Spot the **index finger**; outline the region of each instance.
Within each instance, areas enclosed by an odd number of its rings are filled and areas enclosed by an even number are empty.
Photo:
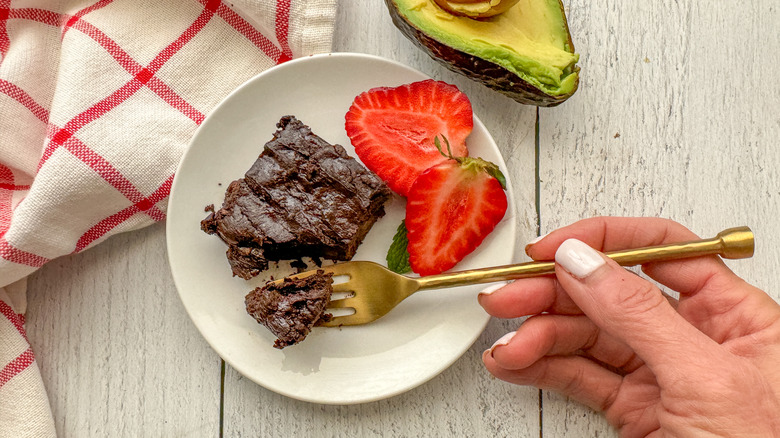
[[[688,241],[698,239],[697,235],[679,223],[667,219],[656,218],[597,217],[579,221],[568,226],[555,230],[537,242],[526,247],[527,254],[535,260],[550,260],[554,258],[555,252],[562,242],[570,238],[581,240],[593,248],[603,252]],[[653,279],[684,295],[692,295],[702,289],[706,283],[716,277],[737,277],[717,256],[708,256],[670,262],[655,262],[644,266],[645,272]]]

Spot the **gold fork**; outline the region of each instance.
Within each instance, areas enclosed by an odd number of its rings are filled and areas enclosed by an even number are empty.
[[[553,274],[555,265],[554,261],[533,262],[447,273],[416,278],[397,274],[377,263],[365,261],[352,261],[319,268],[336,276],[349,276],[348,281],[333,284],[334,293],[350,293],[346,298],[333,298],[328,309],[354,309],[354,313],[342,316],[335,316],[331,321],[321,324],[328,327],[367,324],[385,315],[402,301],[419,290],[450,287],[509,280]],[[715,254],[728,259],[750,258],[754,251],[754,235],[748,227],[738,227],[724,230],[714,238],[617,251],[606,254],[622,266],[633,266],[652,262],[673,260]],[[295,277],[303,277],[314,274],[316,269],[295,275]]]

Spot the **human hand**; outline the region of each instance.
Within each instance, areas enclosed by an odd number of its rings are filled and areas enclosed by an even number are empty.
[[[525,250],[534,260],[556,260],[556,276],[517,280],[492,292],[480,294],[479,302],[491,315],[502,318],[530,316],[515,333],[507,334],[482,355],[486,368],[497,377],[508,382],[557,391],[604,413],[608,422],[619,430],[621,436],[780,436],[780,306],[770,296],[739,278],[716,255],[681,261],[651,263],[643,266],[643,273],[680,294],[679,302],[664,295],[656,285],[623,268],[594,249],[608,251],[692,240],[698,237],[678,223],[661,219],[593,218],[554,231]]]

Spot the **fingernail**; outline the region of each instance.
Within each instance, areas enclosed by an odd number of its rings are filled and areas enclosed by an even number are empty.
[[[501,282],[492,285],[486,288],[479,293],[479,295],[489,295],[500,289],[508,284],[507,282]]]
[[[527,247],[537,243],[549,235],[549,233],[548,233],[541,235],[528,242],[526,246]]]
[[[568,239],[561,244],[555,254],[555,261],[575,277],[584,278],[591,274],[606,262],[598,252],[586,244],[576,239]]]
[[[540,241],[548,235],[550,234],[548,233],[537,237],[526,244],[524,248],[525,253],[529,255],[530,257],[529,251],[532,246]]]
[[[517,333],[515,332],[510,332],[504,335],[496,341],[494,343],[490,348],[488,353],[492,356],[493,352],[497,347],[507,345],[515,335]]]

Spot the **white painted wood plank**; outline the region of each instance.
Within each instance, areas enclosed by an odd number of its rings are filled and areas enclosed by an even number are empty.
[[[83,253],[54,260],[29,278],[27,322],[28,335],[36,355],[49,396],[58,434],[64,437],[97,436],[217,436],[219,431],[220,359],[208,346],[187,316],[173,284],[167,261],[163,223],[140,231],[115,236],[98,246]]]
[[[245,379],[228,367],[225,382],[225,436],[288,436],[333,437],[350,436],[369,437],[390,436],[399,437],[446,436],[494,437],[502,436],[533,437],[539,436],[538,392],[534,389],[513,386],[489,377],[481,362],[481,353],[503,334],[516,328],[519,322],[494,320],[471,349],[449,369],[431,381],[407,393],[383,401],[353,406],[324,406],[291,400],[268,391]],[[520,105],[465,78],[448,71],[417,49],[395,29],[382,2],[358,2],[344,1],[339,4],[334,50],[368,53],[396,60],[416,68],[435,78],[454,83],[470,96],[477,114],[493,135],[507,163],[515,189],[520,239],[516,244],[520,249],[535,233],[536,222],[534,180],[535,108]]]
[[[660,216],[678,220],[700,234],[710,236],[726,226],[750,225],[758,235],[755,259],[728,263],[740,274],[780,299],[780,283],[775,274],[779,261],[780,227],[776,218],[780,210],[780,180],[778,176],[780,123],[777,111],[780,93],[775,67],[780,59],[780,38],[776,30],[780,14],[774,1],[735,2],[673,1],[612,3],[575,0],[567,2],[569,20],[576,47],[581,54],[582,84],[576,96],[559,108],[541,111],[541,221],[545,232],[585,217],[603,215]],[[543,436],[614,436],[602,417],[558,395],[546,394],[543,403]]]

